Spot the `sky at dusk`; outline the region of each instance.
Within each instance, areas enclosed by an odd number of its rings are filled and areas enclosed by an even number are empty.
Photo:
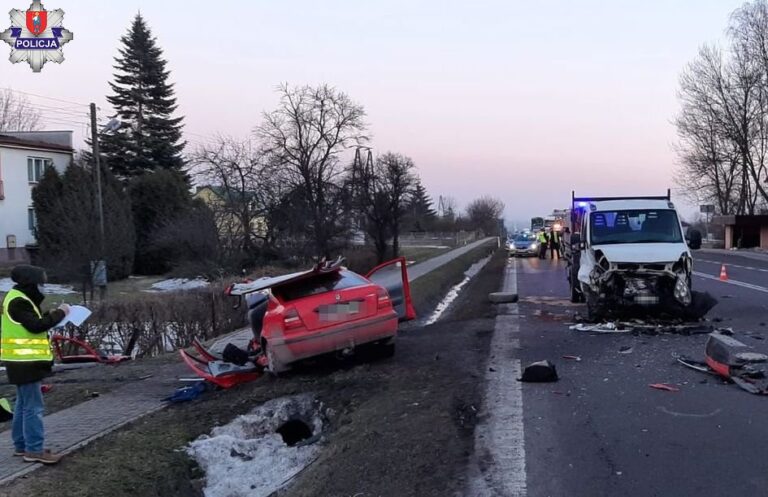
[[[218,133],[244,138],[278,101],[274,88],[278,83],[335,85],[366,108],[374,152],[397,151],[412,157],[431,196],[453,196],[460,206],[485,193],[504,201],[509,225],[568,206],[571,190],[583,195],[662,194],[673,184],[675,131],[672,121],[678,109],[676,95],[679,74],[704,42],[722,42],[730,13],[744,2],[733,0],[685,0],[607,1],[587,0],[513,1],[389,0],[267,1],[49,0],[43,3],[46,9],[65,9],[64,26],[74,32],[74,40],[64,47],[64,64],[48,63],[40,74],[33,74],[28,65],[8,63],[9,45],[0,45],[0,86],[75,103],[96,102],[104,116],[110,113],[105,97],[119,40],[140,10],[164,51],[176,88],[180,114],[186,116],[186,136],[191,148]],[[68,128],[55,108],[64,107],[80,141],[86,125],[85,107],[31,97],[49,120],[47,129]],[[0,31],[10,26],[5,10],[29,8],[25,0],[11,0],[0,6]]]

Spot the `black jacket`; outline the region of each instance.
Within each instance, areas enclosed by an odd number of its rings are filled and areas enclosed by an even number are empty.
[[[65,313],[58,309],[44,313],[39,317],[30,303],[22,298],[15,298],[9,304],[9,317],[23,326],[30,332],[36,334],[46,333],[54,326],[64,319]],[[9,383],[19,385],[40,381],[51,373],[52,361],[40,361],[24,362],[6,361],[5,365]],[[37,286],[45,281],[44,270],[31,266],[17,266],[11,274],[12,280],[17,283],[13,288],[23,293],[39,308],[44,299],[44,295],[39,290]]]

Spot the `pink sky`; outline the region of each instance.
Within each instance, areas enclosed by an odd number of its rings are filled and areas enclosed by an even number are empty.
[[[107,116],[106,96],[118,42],[139,9],[165,50],[191,145],[217,133],[246,136],[259,121],[261,112],[276,106],[275,84],[334,84],[366,107],[376,152],[397,151],[413,157],[429,194],[454,196],[462,207],[476,196],[487,194],[504,200],[509,224],[566,207],[572,188],[582,195],[660,194],[673,184],[675,130],[671,123],[677,109],[677,76],[702,43],[722,41],[729,14],[743,2],[739,0],[648,0],[644,2],[582,0],[457,2],[448,0],[326,1],[229,1],[123,0],[116,2],[85,0],[47,0],[46,9],[65,9],[65,24],[76,36],[65,48],[66,61],[60,65],[48,63],[40,74],[33,74],[27,65],[7,62],[10,46],[0,46],[0,86],[80,103],[96,102]],[[68,119],[84,123],[74,127],[80,136],[86,120],[70,113],[79,107],[68,107]],[[28,2],[15,0],[1,8],[28,8]],[[57,107],[66,105],[31,97],[36,104]],[[63,114],[41,106],[49,120]],[[0,30],[11,24],[3,13]],[[51,122],[49,128],[61,128],[63,124]]]

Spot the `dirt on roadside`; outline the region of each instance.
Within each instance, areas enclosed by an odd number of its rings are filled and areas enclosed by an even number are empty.
[[[228,390],[207,393],[199,400],[171,407],[102,438],[68,457],[56,467],[45,468],[0,490],[0,497],[61,497],[94,495],[175,497],[202,495],[203,475],[181,449],[191,440],[273,398],[312,391],[331,413],[322,441],[321,456],[276,496],[448,496],[461,491],[466,465],[473,448],[474,432],[488,348],[494,325],[495,311],[486,294],[500,288],[506,254],[498,250],[490,262],[465,288],[444,319],[431,326],[406,329],[399,338],[394,358],[373,360],[359,356],[343,363],[324,359],[280,378],[266,376],[254,382]],[[113,370],[116,374],[140,376],[149,372],[119,366]]]

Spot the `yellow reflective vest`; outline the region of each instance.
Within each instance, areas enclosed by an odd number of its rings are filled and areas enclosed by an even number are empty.
[[[38,316],[42,317],[40,310],[25,294],[12,288],[6,295],[2,307],[2,316],[0,320],[0,360],[14,362],[52,361],[53,357],[47,332],[35,334],[30,332],[22,325],[11,318],[9,312],[9,308],[11,301],[17,298],[23,299],[30,303]]]

